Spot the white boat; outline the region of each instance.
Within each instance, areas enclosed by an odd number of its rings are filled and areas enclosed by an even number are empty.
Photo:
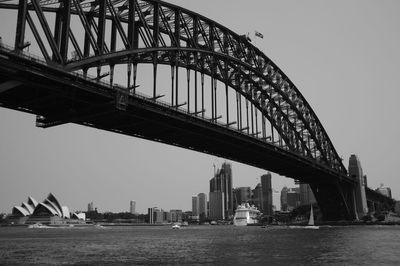
[[[254,205],[250,206],[250,204],[246,203],[245,203],[238,206],[235,212],[233,223],[236,226],[245,226],[249,224],[255,224],[259,222],[258,217],[260,213],[260,212]]]
[[[311,229],[319,229],[319,226],[315,226],[314,219],[313,208],[311,204],[310,216],[309,221],[307,226],[305,226],[306,228]]]
[[[180,229],[181,226],[178,224],[174,224],[172,227],[172,229]]]
[[[289,228],[294,229],[319,229],[319,226],[315,226],[314,219],[313,208],[311,204],[311,206],[310,215],[308,225],[302,226],[289,226]]]
[[[27,227],[30,228],[52,228],[46,225],[44,225],[40,223],[34,223],[36,224],[32,224]]]

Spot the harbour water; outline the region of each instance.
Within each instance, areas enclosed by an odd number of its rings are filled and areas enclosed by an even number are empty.
[[[353,226],[323,227],[318,230],[294,229],[283,227],[262,228],[258,226],[248,227],[222,226],[189,226],[173,231],[170,226],[115,226],[117,227],[54,228],[0,227],[0,265],[100,265],[273,265],[280,264],[303,265],[400,265],[400,226]]]

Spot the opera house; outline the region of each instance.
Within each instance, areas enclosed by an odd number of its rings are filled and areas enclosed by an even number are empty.
[[[8,219],[10,223],[15,224],[33,224],[37,223],[48,224],[59,224],[76,223],[80,221],[85,220],[85,213],[73,213],[71,216],[68,207],[62,206],[54,195],[51,192],[46,199],[42,202],[38,203],[34,198],[28,196],[28,201],[21,204],[21,206],[17,206],[13,207],[11,216]]]

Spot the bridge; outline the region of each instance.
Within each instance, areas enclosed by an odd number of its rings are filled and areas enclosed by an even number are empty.
[[[325,219],[330,220],[350,220],[357,217],[358,188],[362,177],[350,176],[323,126],[308,102],[286,74],[244,35],[240,35],[213,20],[181,7],[157,0],[6,0],[0,2],[0,9],[5,9],[15,13],[15,33],[13,39],[2,39],[0,47],[0,106],[36,115],[36,126],[44,128],[73,123],[168,144],[226,158],[271,171],[310,184]],[[367,195],[379,202],[389,200],[369,190]],[[27,49],[39,52],[39,56],[28,53]]]

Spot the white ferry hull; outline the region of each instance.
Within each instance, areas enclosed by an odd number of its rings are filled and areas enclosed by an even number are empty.
[[[234,225],[237,226],[247,226],[247,224],[248,224],[246,219],[243,219],[239,220],[234,220]]]
[[[234,218],[233,223],[236,226],[246,226],[250,224],[254,224],[258,223],[258,219],[256,217],[258,216],[259,212],[254,206],[250,206],[249,204],[240,204],[236,210]]]

